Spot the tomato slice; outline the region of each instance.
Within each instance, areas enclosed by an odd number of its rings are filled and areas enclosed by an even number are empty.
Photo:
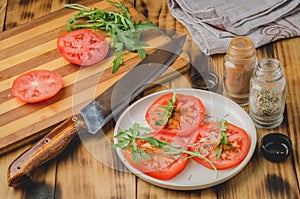
[[[200,127],[191,137],[189,144],[189,150],[193,151],[197,150],[202,155],[209,159],[215,166],[219,170],[231,168],[236,166],[243,161],[247,154],[250,148],[251,140],[246,131],[232,124],[228,123],[228,127],[226,131],[227,139],[232,146],[224,146],[220,157],[217,161],[216,155],[217,151],[216,143],[220,140],[220,122],[211,122],[200,126]],[[198,157],[193,157],[194,160],[207,167],[213,169],[210,163],[202,158]]]
[[[125,156],[126,160],[135,168],[147,175],[157,179],[164,180],[168,180],[173,178],[183,171],[186,168],[188,161],[187,159],[188,155],[183,153],[179,154],[166,154],[164,150],[154,147],[146,141],[137,140],[137,146],[150,155],[151,159],[147,159],[143,157],[138,161],[136,162],[133,161],[132,158],[131,150],[125,150]],[[148,134],[157,139],[166,141],[180,147],[187,149],[186,143],[182,138],[174,137],[156,133]]]
[[[169,104],[173,94],[169,93],[163,95],[156,100],[153,104],[151,104],[146,113],[146,120],[152,129],[161,133],[171,135],[176,135],[184,137],[188,136],[197,129],[197,127],[202,123],[206,111],[204,106],[202,102],[199,98],[193,96],[181,94],[176,94],[176,99],[175,106],[173,112],[166,125],[161,126],[156,123],[164,116],[166,109],[163,107]]]
[[[25,102],[30,103],[38,102],[52,97],[58,93],[61,89],[63,86],[63,81],[61,75],[55,72],[47,70],[35,70],[21,75],[14,80],[12,87],[12,94],[17,98]]]
[[[109,49],[109,45],[107,41],[102,37],[94,31],[90,29],[79,29],[65,34],[59,37],[57,41],[58,50],[65,59],[74,64],[86,66],[94,64],[104,59],[107,54]]]

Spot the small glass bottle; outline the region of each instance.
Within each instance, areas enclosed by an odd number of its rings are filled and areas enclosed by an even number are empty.
[[[257,63],[256,51],[254,46],[252,40],[247,37],[243,36],[239,36],[232,39],[228,48],[227,53],[224,58],[224,63],[223,67],[224,71],[223,82],[224,80],[225,95],[237,103],[242,106],[248,105],[249,99],[249,90],[250,80]]]
[[[270,58],[263,58],[259,63],[251,79],[250,84],[249,110],[249,114],[256,126],[263,128],[274,128],[280,125],[283,119],[283,115],[285,107],[285,97],[286,83],[281,65],[279,60]]]

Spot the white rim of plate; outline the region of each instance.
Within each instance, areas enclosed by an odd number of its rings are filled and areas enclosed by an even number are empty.
[[[247,123],[248,125],[246,129],[245,129],[251,139],[251,145],[248,153],[245,159],[237,166],[231,169],[223,170],[218,171],[219,175],[219,178],[205,183],[198,182],[192,183],[187,183],[188,181],[182,183],[178,183],[177,180],[188,169],[194,166],[195,164],[205,170],[209,171],[215,179],[214,171],[206,168],[192,160],[193,161],[189,161],[187,168],[180,174],[174,178],[170,180],[165,181],[153,178],[149,176],[144,174],[130,165],[127,161],[121,149],[117,147],[116,151],[123,164],[133,173],[138,177],[150,183],[160,187],[177,190],[189,190],[202,189],[218,185],[230,179],[239,173],[248,163],[252,157],[254,153],[256,146],[257,140],[256,129],[251,119],[247,113],[237,104],[231,100],[219,94],[208,91],[200,90],[189,88],[180,88],[176,89],[176,93],[186,94],[199,97],[202,101],[207,109],[207,106],[210,112],[219,111],[218,107],[215,108],[211,105],[216,101],[223,101],[226,108],[229,105],[230,111],[234,110],[243,114],[239,116],[234,116],[235,120],[233,121],[228,120],[229,122],[241,127],[238,123]],[[114,135],[116,135],[120,130],[120,125],[122,125],[123,120],[129,113],[132,109],[142,103],[153,98],[157,99],[160,96],[166,93],[172,92],[172,90],[165,90],[156,92],[146,96],[138,100],[128,107],[120,116],[115,126]],[[118,139],[114,137],[114,143],[117,143]],[[209,96],[211,102],[208,102],[207,96]],[[226,115],[228,110],[223,110]],[[247,121],[242,121],[243,117]],[[143,107],[146,109],[149,107]],[[134,123],[132,121],[131,125]],[[133,121],[136,122],[140,121]]]

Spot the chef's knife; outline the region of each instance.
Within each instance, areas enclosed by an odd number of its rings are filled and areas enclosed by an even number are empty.
[[[117,114],[126,107],[126,105],[145,89],[149,84],[157,79],[175,60],[181,52],[187,36],[182,36],[157,49],[145,58],[119,80],[81,110],[79,114],[74,115],[68,118],[62,123],[50,132],[28,150],[23,153],[15,160],[11,164],[8,169],[7,181],[9,186],[18,187],[31,180],[31,175],[34,170],[48,161],[56,157],[63,152],[66,147],[78,137],[78,132],[89,132],[93,134],[97,132],[110,120]]]

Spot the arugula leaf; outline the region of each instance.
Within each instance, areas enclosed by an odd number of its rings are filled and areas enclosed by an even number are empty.
[[[125,8],[121,3],[114,2],[110,0],[105,0],[110,3],[116,7],[122,9],[123,13],[122,13],[124,17],[128,18],[129,20],[131,17],[127,9],[126,10],[126,6]]]
[[[170,100],[170,103],[168,105],[161,107],[165,110],[162,112],[157,114],[164,116],[159,120],[155,121],[155,125],[158,126],[162,126],[166,125],[169,119],[172,115],[175,105],[176,99],[176,93],[174,88],[173,90],[173,94]]]
[[[112,0],[105,0],[110,3],[117,8],[121,9],[122,13],[111,12],[103,10],[96,8],[91,9],[91,8],[78,4],[66,4],[65,7],[78,10],[80,11],[67,21],[67,25],[66,30],[70,31],[82,28],[88,28],[104,30],[108,32],[107,36],[112,38],[111,45],[112,48],[115,48],[115,58],[113,64],[112,73],[116,72],[122,63],[122,52],[124,47],[129,51],[138,53],[139,57],[145,58],[147,53],[144,47],[149,46],[145,42],[140,41],[140,32],[145,29],[157,29],[158,27],[153,24],[149,22],[141,22],[143,21],[136,22],[132,19],[128,10],[125,6],[120,3],[111,1]],[[79,23],[79,18],[80,20],[81,23]],[[84,23],[81,21],[84,20]]]
[[[227,122],[225,119],[221,119],[220,122],[220,138],[216,144],[217,147],[216,152],[216,160],[219,160],[223,151],[223,147],[224,145],[231,146],[231,143],[228,142],[227,137],[226,131],[228,127]]]
[[[115,51],[115,59],[113,61],[112,73],[115,73],[118,69],[119,67],[122,63],[122,55],[123,43],[117,42],[119,43],[115,42],[117,43],[114,43]]]
[[[200,152],[196,150],[194,152],[186,150],[186,149],[176,145],[176,143],[172,143],[170,144],[167,142],[163,140],[159,140],[151,136],[146,136],[147,132],[151,132],[151,129],[138,125],[140,124],[134,123],[132,127],[127,130],[120,132],[116,135],[115,134],[115,138],[119,138],[118,142],[112,146],[114,147],[112,148],[120,148],[124,150],[131,149],[132,159],[135,162],[139,161],[142,157],[143,157],[150,160],[151,156],[137,146],[135,142],[139,139],[147,142],[153,146],[158,148],[163,149],[165,154],[175,154],[173,155],[185,153],[189,155],[188,158],[197,157],[195,156],[202,158],[206,161],[212,166],[216,173],[217,178],[218,176],[218,172],[214,164],[208,159],[204,156],[200,154]]]
[[[136,50],[138,51],[139,58],[140,57],[144,59],[146,57],[147,53],[145,49],[140,49]]]

